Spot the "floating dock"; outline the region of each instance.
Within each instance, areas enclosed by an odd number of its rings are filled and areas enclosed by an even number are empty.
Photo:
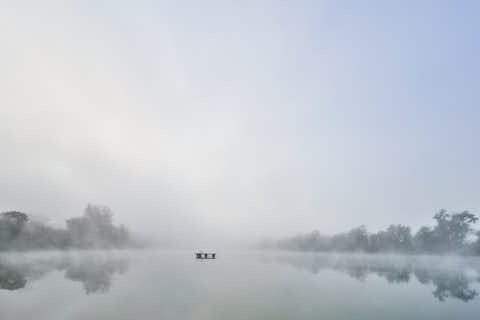
[[[196,259],[216,259],[216,253],[210,253],[200,252],[196,252],[195,255]]]

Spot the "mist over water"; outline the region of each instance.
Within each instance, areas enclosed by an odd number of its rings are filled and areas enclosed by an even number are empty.
[[[75,320],[358,319],[480,319],[480,107],[480,1],[364,1],[306,0],[286,1],[152,0],[118,1],[0,0],[0,320]],[[211,254],[208,260],[194,254],[202,250]]]
[[[377,317],[396,319],[450,319],[456,317],[475,320],[480,310],[479,292],[480,258],[387,255],[323,254],[248,251],[240,252],[219,252],[216,260],[196,260],[190,251],[73,251],[69,253],[62,252],[10,253],[0,255],[0,307],[3,319],[25,320],[34,318],[42,320],[71,319],[129,319],[140,316],[144,319],[266,319],[316,319],[320,316],[332,319],[369,319]]]

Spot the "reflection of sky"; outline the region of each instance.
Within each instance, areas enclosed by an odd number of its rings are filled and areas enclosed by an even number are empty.
[[[373,1],[351,2],[326,1],[264,2],[202,1],[179,4],[175,1],[142,1],[128,2],[105,0],[72,4],[58,2],[46,7],[34,1],[5,1],[0,12],[0,61],[4,61],[0,75],[0,146],[5,154],[0,167],[0,209],[17,208],[62,219],[77,214],[90,201],[111,205],[121,222],[169,238],[186,241],[218,236],[236,238],[266,234],[277,236],[319,228],[333,233],[363,223],[374,229],[394,223],[425,224],[437,209],[478,209],[479,169],[479,80],[478,1]]]

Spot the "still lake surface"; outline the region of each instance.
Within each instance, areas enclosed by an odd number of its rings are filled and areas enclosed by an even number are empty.
[[[133,319],[323,319],[480,319],[480,258],[457,258],[385,255],[358,255],[258,252],[218,253],[217,260],[195,260],[192,252],[138,251],[120,251],[108,252],[96,252],[0,253],[0,320]]]

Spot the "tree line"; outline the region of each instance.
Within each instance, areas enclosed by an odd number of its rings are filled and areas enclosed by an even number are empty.
[[[110,208],[105,206],[92,205],[88,205],[85,210],[83,216],[73,218],[66,220],[65,228],[59,228],[53,227],[38,220],[34,219],[25,213],[18,211],[8,211],[0,214],[0,251],[17,250],[37,250],[77,248],[81,249],[100,248],[119,248],[128,247],[133,245],[128,229],[124,225],[116,226],[113,223],[113,214]]]
[[[480,231],[475,231],[473,226],[479,218],[468,211],[450,213],[445,210],[441,210],[432,217],[435,221],[434,227],[422,226],[416,233],[412,233],[411,227],[403,225],[391,225],[384,230],[374,233],[368,232],[365,226],[361,226],[344,233],[335,234],[331,236],[322,235],[319,231],[315,231],[276,241],[264,241],[259,245],[264,248],[300,251],[310,251],[327,252],[331,251],[350,252],[364,252],[368,253],[385,252],[431,254],[443,254],[450,253],[457,254],[480,255]]]

